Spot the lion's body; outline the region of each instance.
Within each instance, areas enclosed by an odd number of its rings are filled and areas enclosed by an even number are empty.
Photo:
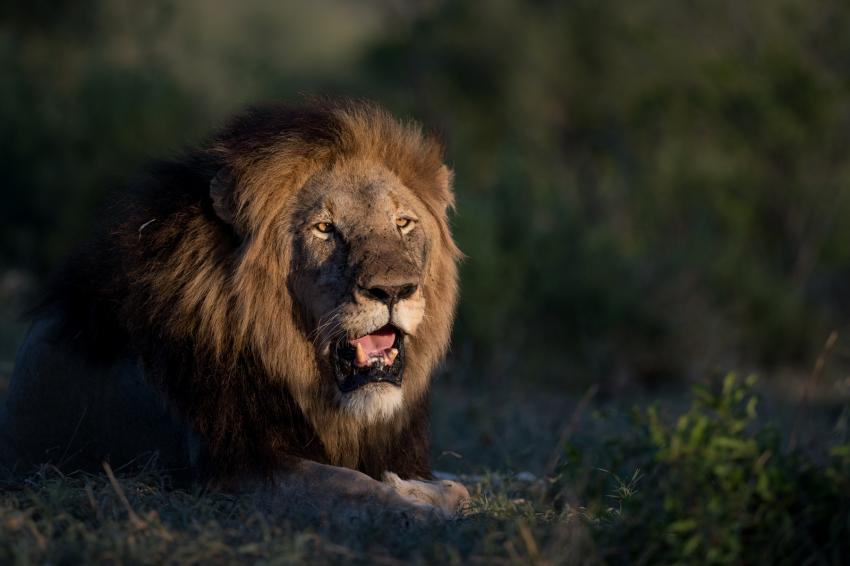
[[[196,477],[239,483],[248,478],[268,478],[309,461],[357,470],[377,479],[389,471],[403,478],[428,478],[428,385],[430,373],[446,351],[455,303],[457,253],[446,225],[446,209],[451,205],[450,180],[438,144],[371,105],[332,103],[303,108],[263,107],[241,116],[206,146],[177,161],[161,163],[116,198],[89,242],[74,254],[52,282],[17,361],[7,405],[0,422],[5,465],[21,469],[46,461],[72,468],[98,467],[104,459],[118,466],[157,454],[160,465]],[[379,380],[350,392],[334,375],[336,344],[370,344],[388,323],[402,342],[403,381],[391,385]],[[417,219],[411,233],[383,224],[404,213]],[[331,214],[336,231],[329,237],[310,226]],[[380,289],[406,290],[398,300],[389,300]],[[352,376],[368,375],[350,361]]]
[[[126,352],[117,354],[111,363],[93,363],[60,333],[56,321],[46,319],[35,322],[19,350],[15,375],[7,395],[7,405],[0,415],[0,446],[4,461],[18,472],[27,472],[40,463],[51,463],[67,470],[101,470],[102,462],[107,461],[118,468],[128,464],[145,465],[154,457],[157,465],[178,477],[187,477],[197,458],[198,444],[186,422],[179,417],[146,381],[136,359]]]

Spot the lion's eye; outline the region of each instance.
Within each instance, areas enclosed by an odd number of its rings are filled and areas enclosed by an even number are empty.
[[[327,239],[334,230],[333,224],[329,222],[320,222],[313,225],[313,230],[315,235],[323,239]]]
[[[415,221],[414,219],[407,217],[400,217],[395,220],[396,226],[404,233],[408,232],[414,227]]]

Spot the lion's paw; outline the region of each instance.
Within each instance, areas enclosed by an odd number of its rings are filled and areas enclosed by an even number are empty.
[[[443,516],[449,518],[461,515],[464,511],[470,499],[469,493],[465,486],[457,482],[445,480],[403,480],[396,474],[392,472],[384,472],[382,476],[383,482],[389,485],[402,497],[414,503],[429,505],[433,507]]]

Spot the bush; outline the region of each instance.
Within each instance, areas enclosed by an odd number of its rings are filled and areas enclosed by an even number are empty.
[[[752,390],[753,379],[742,382],[730,374],[717,394],[703,387],[696,390],[691,408],[672,421],[663,419],[656,407],[634,413],[627,435],[607,440],[588,453],[570,445],[558,467],[558,477],[553,489],[567,516],[577,517],[591,525],[599,547],[619,559],[639,563],[773,564],[846,563],[850,556],[850,443],[837,443],[819,451],[785,450],[777,430],[757,422],[757,399]]]
[[[849,317],[850,228],[848,148],[850,36],[850,4],[836,0],[756,0],[742,4],[697,0],[688,3],[611,1],[438,3],[392,12],[336,1],[319,9],[309,2],[221,4],[210,10],[203,2],[87,0],[82,11],[66,0],[48,9],[43,1],[12,10],[0,24],[0,61],[7,69],[9,87],[0,92],[5,207],[0,210],[0,269],[23,268],[44,275],[85,231],[104,192],[132,174],[147,157],[162,156],[197,139],[244,103],[273,98],[295,99],[298,91],[365,95],[442,131],[457,175],[458,212],[453,225],[461,248],[470,258],[463,264],[456,350],[476,375],[583,385],[616,377],[620,382],[657,383],[716,367],[806,366],[823,339]]]

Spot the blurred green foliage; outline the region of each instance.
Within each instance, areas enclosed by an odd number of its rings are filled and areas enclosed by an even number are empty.
[[[467,259],[462,270],[462,300],[453,356],[491,378],[546,379],[564,383],[611,378],[649,382],[741,364],[806,366],[829,331],[844,324],[850,309],[850,201],[846,197],[850,174],[850,5],[839,0],[756,0],[752,2],[581,0],[570,2],[498,0],[488,2],[362,3],[331,2],[318,9],[307,2],[130,2],[89,0],[86,11],[67,1],[48,7],[41,1],[6,11],[0,26],[0,53],[6,86],[0,94],[0,138],[6,206],[0,208],[0,265],[46,272],[90,224],[95,204],[148,158],[168,154],[208,132],[242,104],[266,98],[296,98],[299,91],[364,95],[437,128],[446,139],[449,159],[457,173],[458,210],[453,227]]]

